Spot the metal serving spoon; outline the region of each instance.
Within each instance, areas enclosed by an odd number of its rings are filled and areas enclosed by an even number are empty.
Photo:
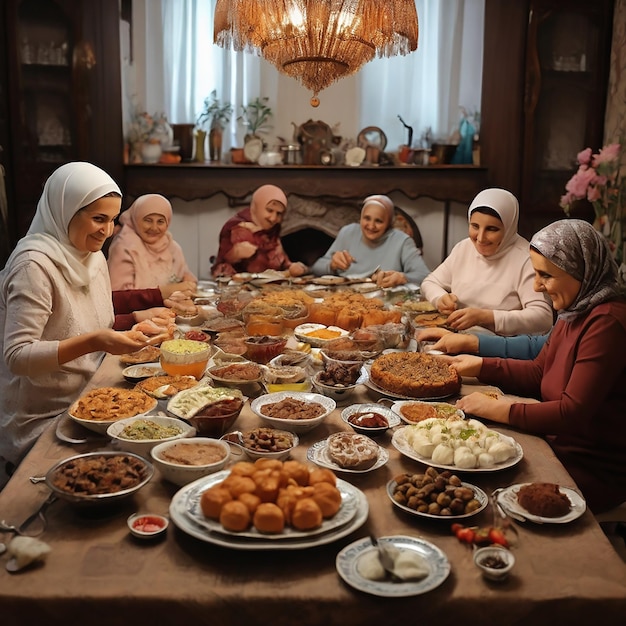
[[[57,497],[54,493],[51,493],[45,501],[41,504],[37,510],[28,517],[20,524],[16,526],[16,525],[7,524],[4,520],[0,520],[0,532],[13,532],[18,535],[35,537],[41,534],[45,531],[47,524],[47,520],[45,516],[45,511],[49,505],[56,501]],[[35,527],[35,531],[26,532],[30,525],[37,520],[39,520],[39,525]]]
[[[384,570],[390,575],[393,580],[400,580],[395,573],[395,564],[394,559],[387,549],[384,543],[380,543],[374,535],[370,535],[370,540],[372,544],[377,550],[380,562]]]

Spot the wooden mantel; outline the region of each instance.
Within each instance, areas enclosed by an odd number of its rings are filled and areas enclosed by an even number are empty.
[[[278,186],[287,194],[318,198],[328,196],[345,199],[361,199],[370,194],[389,194],[395,191],[401,192],[411,199],[429,197],[446,203],[452,201],[468,204],[477,193],[486,187],[487,170],[481,167],[456,165],[436,166],[379,166],[315,166],[287,165],[268,167],[253,165],[217,165],[194,163],[175,164],[142,164],[125,166],[125,193],[127,202],[145,193],[160,193],[169,198],[179,198],[186,201],[209,198],[221,192],[233,201],[242,201],[263,184],[273,184]]]

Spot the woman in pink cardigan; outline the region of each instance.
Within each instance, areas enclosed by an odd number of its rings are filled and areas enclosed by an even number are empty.
[[[173,238],[168,229],[171,222],[173,213],[171,203],[164,197],[158,194],[149,194],[138,197],[130,208],[121,215],[119,221],[122,227],[118,234],[113,238],[108,253],[108,264],[112,290],[159,288],[164,297],[175,291],[195,290],[197,279],[188,267],[181,247]]]

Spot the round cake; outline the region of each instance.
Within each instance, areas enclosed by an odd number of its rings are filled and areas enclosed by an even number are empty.
[[[554,518],[563,516],[570,512],[571,508],[571,504],[569,498],[561,492],[558,485],[551,483],[531,483],[522,486],[519,490],[517,495],[518,503],[527,511],[532,514],[537,516]]]
[[[459,392],[461,387],[461,378],[457,371],[437,356],[421,353],[403,353],[399,352],[386,354],[376,358],[371,367],[370,374],[371,381],[383,389],[392,393],[408,397],[425,398],[446,397]]]
[[[328,457],[341,468],[360,471],[367,469],[375,465],[379,455],[379,446],[370,438],[360,434],[345,432],[338,432],[328,437],[327,442]]]

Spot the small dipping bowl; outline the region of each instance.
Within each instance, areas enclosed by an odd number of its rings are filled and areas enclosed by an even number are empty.
[[[507,578],[515,563],[515,558],[511,551],[505,548],[494,546],[480,548],[474,552],[473,559],[476,566],[482,573],[485,578],[492,581],[502,581]]]
[[[133,536],[142,539],[154,539],[163,536],[166,532],[169,525],[169,521],[167,517],[159,514],[147,513],[136,513],[129,516],[127,522],[128,528]]]

